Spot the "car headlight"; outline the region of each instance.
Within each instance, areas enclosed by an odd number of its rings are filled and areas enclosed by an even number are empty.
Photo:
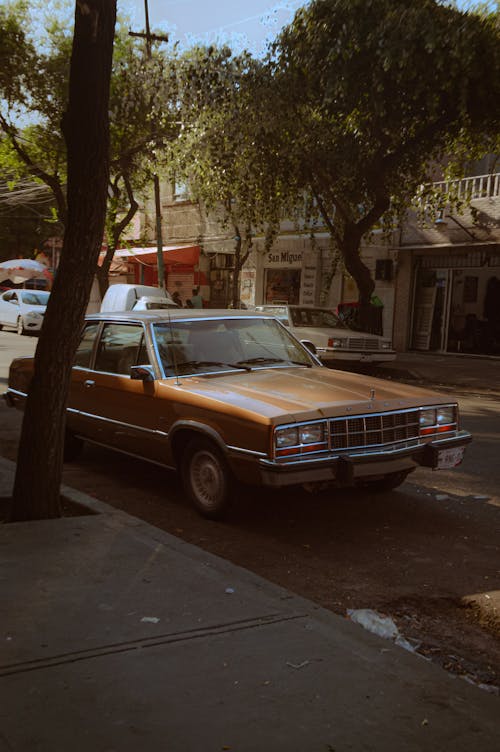
[[[298,432],[297,428],[287,428],[285,429],[278,429],[275,434],[275,444],[276,448],[281,448],[298,445]]]
[[[381,341],[380,345],[381,349],[392,349],[392,343],[391,341],[383,340],[385,341]]]
[[[447,406],[445,407],[441,407],[436,410],[436,414],[437,422],[438,426],[449,424],[456,423],[456,410],[455,406]]]
[[[420,435],[424,436],[438,433],[442,433],[456,430],[458,423],[458,407],[455,405],[448,405],[435,408],[425,408],[421,410],[419,415]]]
[[[33,311],[29,311],[23,315],[26,317],[24,318],[28,318],[33,320],[37,320],[42,318],[42,315],[38,312]]]
[[[336,349],[348,347],[347,346],[348,343],[346,338],[342,338],[334,337],[333,338],[329,338],[328,343],[328,347],[330,347]]]
[[[419,420],[420,426],[423,427],[434,426],[436,423],[436,409],[426,409],[420,411]]]
[[[276,456],[286,456],[318,451],[327,449],[326,426],[326,422],[316,422],[303,424],[296,426],[276,429],[274,435],[274,450]]]

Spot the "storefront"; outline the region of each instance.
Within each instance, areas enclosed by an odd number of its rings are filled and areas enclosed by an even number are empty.
[[[469,248],[461,253],[454,249],[447,254],[434,252],[416,257],[414,269],[414,296],[412,328],[410,345],[413,349],[426,351],[500,355],[500,249],[498,243]]]
[[[201,268],[200,248],[197,244],[193,246],[163,246],[163,258],[165,269],[165,278],[167,290],[172,294],[177,290],[182,301],[191,298],[193,288],[200,287],[200,293],[205,301],[210,299],[210,288],[208,276],[205,270]],[[113,275],[119,275],[121,281],[152,286],[158,286],[158,264],[157,249],[149,247],[145,248],[135,247],[127,249],[119,249],[115,251],[111,269]]]
[[[265,254],[263,261],[263,287],[262,302],[269,304],[287,303],[292,304],[316,304],[318,270],[317,265],[317,257],[300,249],[294,250],[273,250]]]

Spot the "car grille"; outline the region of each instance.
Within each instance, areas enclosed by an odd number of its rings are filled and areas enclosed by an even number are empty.
[[[410,410],[409,411],[388,413],[377,415],[356,416],[345,418],[329,419],[330,446],[332,450],[340,450],[379,446],[398,443],[402,447],[419,445],[419,410]]]
[[[368,350],[379,349],[379,342],[377,338],[357,337],[348,337],[348,346],[350,349],[363,350]]]

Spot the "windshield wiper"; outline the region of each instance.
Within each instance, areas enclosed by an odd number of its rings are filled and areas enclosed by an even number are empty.
[[[183,361],[175,364],[177,368],[186,367],[193,367],[197,366],[201,367],[208,366],[225,366],[231,368],[244,370],[251,371],[251,368],[240,363],[230,363],[218,361],[198,360],[193,360],[189,361]],[[173,364],[169,367],[171,368],[175,365]]]
[[[313,365],[310,363],[304,362],[284,359],[261,356],[241,361],[238,361],[238,365],[243,363],[250,364],[270,364],[287,363],[295,365],[304,366],[309,368]]]

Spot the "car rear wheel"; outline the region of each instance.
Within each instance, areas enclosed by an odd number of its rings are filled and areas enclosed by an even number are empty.
[[[232,482],[231,473],[223,455],[214,443],[204,438],[197,438],[190,441],[184,451],[181,464],[182,481],[185,490],[190,500],[200,514],[208,519],[219,519],[225,514],[230,504],[230,494]]]
[[[22,335],[25,334],[25,330],[22,317],[20,315],[17,320],[17,327],[16,325],[17,333],[18,335]]]
[[[70,462],[75,460],[78,458],[82,451],[84,443],[83,440],[77,437],[70,431],[67,428],[65,432],[64,448],[63,461],[66,462]]]
[[[392,473],[378,478],[361,481],[357,484],[360,487],[375,493],[379,493],[395,489],[403,483],[411,470],[406,470]]]

